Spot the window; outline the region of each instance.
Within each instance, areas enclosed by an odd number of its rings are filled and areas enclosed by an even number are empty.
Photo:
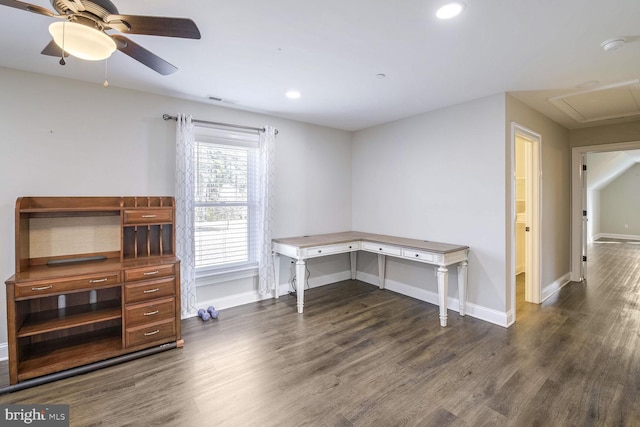
[[[257,240],[256,236],[257,206],[257,174],[258,134],[199,127],[195,131],[195,259],[196,270],[201,274],[223,272],[257,266]]]

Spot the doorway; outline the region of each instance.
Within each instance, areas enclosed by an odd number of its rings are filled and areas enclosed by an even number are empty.
[[[585,156],[590,153],[601,153],[619,151],[635,150],[640,149],[640,141],[632,141],[634,142],[617,143],[587,146],[572,147],[572,211],[571,228],[572,232],[571,251],[571,281],[586,281],[587,277],[587,268],[588,258],[586,258],[587,246],[587,234],[589,213],[586,186],[586,175],[589,171],[586,167]]]
[[[511,299],[513,314],[513,320],[516,320],[518,311],[522,312],[528,303],[540,304],[541,300],[540,281],[540,256],[539,251],[540,243],[540,153],[541,135],[512,122],[512,214],[513,221],[512,232],[512,256]]]

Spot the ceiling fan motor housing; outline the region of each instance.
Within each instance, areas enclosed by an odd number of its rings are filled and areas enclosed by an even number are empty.
[[[113,14],[117,15],[119,12],[116,6],[108,0],[95,0],[91,1],[85,0],[49,0],[52,6],[60,15],[69,15],[84,12],[96,16],[100,21],[104,21],[107,16]]]

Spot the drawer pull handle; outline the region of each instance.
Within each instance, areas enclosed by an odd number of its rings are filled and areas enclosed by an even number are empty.
[[[322,251],[320,250],[316,251],[319,253],[322,253]]]
[[[144,333],[144,336],[151,336],[159,333],[161,331],[159,330],[154,330],[156,331]]]
[[[157,270],[156,271],[146,272],[142,274],[145,276],[149,276],[159,274],[159,271]]]
[[[31,287],[32,291],[40,291],[49,289],[53,288],[53,285],[47,285],[49,286],[37,287]]]
[[[154,315],[159,313],[159,310],[154,310],[156,311],[149,312],[142,314],[145,316],[149,316]]]
[[[415,257],[419,258],[420,255],[419,254],[415,254]]]
[[[379,248],[380,251],[384,250],[382,249],[384,248]]]
[[[142,292],[146,294],[158,292],[161,289],[157,288],[153,288],[155,289],[145,290]]]
[[[89,280],[89,283],[96,284],[96,283],[100,283],[108,281],[108,278],[103,278],[101,279],[95,279]]]
[[[156,215],[143,215],[140,217],[145,218],[155,218],[158,216]]]

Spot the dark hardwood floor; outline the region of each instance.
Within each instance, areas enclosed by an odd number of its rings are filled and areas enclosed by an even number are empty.
[[[629,243],[595,243],[591,249],[587,284],[572,283],[541,305],[531,305],[519,312],[516,324],[507,329],[450,311],[448,328],[439,327],[437,307],[356,281],[348,281],[308,291],[304,316],[296,315],[295,300],[289,296],[221,311],[220,319],[204,323],[197,318],[183,321],[185,347],[64,380],[1,396],[0,403],[70,404],[72,426],[206,426],[555,426],[640,426],[640,245]],[[0,364],[5,379],[7,363]]]

